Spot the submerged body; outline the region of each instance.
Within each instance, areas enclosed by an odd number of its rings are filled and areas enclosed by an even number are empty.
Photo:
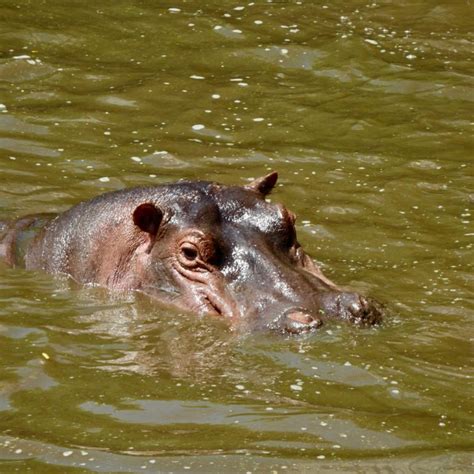
[[[228,319],[233,326],[265,327],[293,333],[307,332],[316,329],[327,319],[339,318],[362,324],[377,324],[382,318],[380,306],[374,301],[354,293],[343,291],[325,277],[310,257],[306,255],[296,238],[295,216],[282,205],[269,203],[264,199],[276,183],[277,173],[272,173],[246,186],[226,186],[208,182],[183,182],[167,185],[130,189],[108,193],[78,205],[50,220],[35,218],[23,218],[11,225],[0,242],[0,252],[9,264],[15,265],[21,257],[27,269],[41,269],[54,274],[67,274],[79,282],[126,290],[139,290],[165,303],[200,314],[215,314]],[[38,228],[36,235],[20,253],[20,236],[29,229]]]

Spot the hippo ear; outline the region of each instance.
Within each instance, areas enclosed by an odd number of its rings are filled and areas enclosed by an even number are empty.
[[[249,184],[245,186],[246,189],[254,191],[264,196],[268,195],[276,184],[278,177],[278,172],[273,172],[267,175],[256,179]]]
[[[133,218],[134,224],[142,230],[150,235],[153,241],[156,236],[158,232],[159,227],[163,217],[163,212],[152,203],[143,203],[136,208],[133,213]]]

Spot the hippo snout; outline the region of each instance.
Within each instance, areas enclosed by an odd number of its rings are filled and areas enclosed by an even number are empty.
[[[382,305],[375,300],[361,295],[357,293],[349,292],[341,292],[326,298],[324,309],[325,313],[329,316],[333,316],[340,317],[356,324],[365,325],[374,325],[382,322],[383,314],[383,310]]]
[[[358,295],[358,302],[352,307],[354,322],[366,325],[373,325],[381,323],[383,318],[383,308],[381,304],[374,299]]]
[[[297,306],[284,310],[265,327],[283,333],[296,335],[314,332],[319,328],[327,321],[334,319],[345,320],[352,323],[363,326],[370,326],[380,324],[383,318],[383,306],[374,299],[366,297],[354,292],[336,291],[329,291],[318,295],[317,300],[313,301],[313,305],[310,306],[311,310],[301,306]]]

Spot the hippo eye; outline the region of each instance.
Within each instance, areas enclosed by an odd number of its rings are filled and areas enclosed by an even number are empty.
[[[198,248],[193,244],[189,242],[186,242],[181,245],[180,251],[185,260],[189,262],[193,262],[198,258],[199,254]]]
[[[205,269],[209,270],[210,266],[214,266],[216,263],[216,247],[214,241],[209,236],[198,230],[192,230],[185,235],[178,245],[177,257],[179,262],[185,267],[192,269],[198,268],[201,270]]]

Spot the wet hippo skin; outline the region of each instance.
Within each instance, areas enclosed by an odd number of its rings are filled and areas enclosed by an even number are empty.
[[[210,182],[181,182],[161,186],[133,188],[104,194],[74,207],[53,219],[23,218],[9,225],[0,244],[0,252],[9,265],[20,263],[17,248],[21,233],[32,227],[39,228],[24,250],[21,259],[27,269],[41,269],[53,274],[66,274],[83,284],[96,284],[113,289],[138,290],[167,304],[199,314],[211,314],[227,319],[232,327],[267,328],[288,333],[313,332],[327,320],[337,318],[359,324],[378,324],[382,318],[381,306],[375,301],[353,292],[343,291],[326,277],[298,243],[295,228],[295,215],[283,205],[268,203],[265,199],[277,182],[277,173],[273,172],[245,186],[226,186]]]

